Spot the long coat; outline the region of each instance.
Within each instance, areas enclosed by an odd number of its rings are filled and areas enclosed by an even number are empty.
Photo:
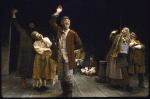
[[[66,38],[66,43],[68,55],[70,69],[75,68],[76,68],[75,61],[75,59],[74,50],[81,47],[82,45],[82,43],[79,37],[76,32],[70,29]],[[54,29],[57,34],[56,41],[56,45],[54,47],[54,49],[53,49],[51,58],[55,60],[57,63],[58,57],[58,48],[59,38],[61,37],[62,29],[63,31],[62,27],[59,27],[56,23],[57,17],[54,15],[52,15],[52,16],[49,22],[50,22],[50,24]]]
[[[17,73],[20,74],[16,76],[21,76],[23,78],[32,78],[33,68],[34,57],[36,53],[35,52],[33,45],[34,41],[31,36],[31,32],[24,29],[19,25],[16,18],[13,18],[12,21],[14,26],[20,34],[20,47],[19,51],[20,51],[19,53],[17,69]]]
[[[106,71],[106,76],[107,76],[113,79],[122,79],[122,77],[121,68],[129,66],[128,65],[127,59],[125,56],[124,58],[122,54],[118,54],[118,56],[116,57],[111,57],[111,54],[113,54],[113,50],[115,49],[115,46],[118,40],[119,34],[113,34],[115,35],[111,35],[110,34],[109,39],[113,41],[112,46],[110,50],[106,56],[105,59],[108,61]]]
[[[115,50],[116,44],[118,41],[118,37],[119,39],[120,34],[112,34],[114,35],[110,35],[109,38],[112,42],[113,40],[112,46],[105,58],[109,63],[110,59],[110,58],[113,53],[114,48]],[[129,66],[127,60],[127,56],[123,57],[123,55],[119,54],[118,55],[116,58],[117,65],[116,63],[117,67],[121,68],[124,67],[128,67]]]
[[[143,44],[139,43],[141,42],[137,40],[136,43],[140,44],[141,45],[142,45],[142,48],[140,49],[134,49],[130,47],[129,52],[129,62],[130,66],[128,72],[128,73],[135,74],[141,73],[145,73],[145,57],[143,52],[145,48],[145,46]]]
[[[110,56],[113,52],[113,51],[115,48],[115,46],[118,40],[119,34],[113,34],[115,35],[110,35],[109,38],[112,42],[113,41],[111,48],[105,58],[108,62],[110,58]]]

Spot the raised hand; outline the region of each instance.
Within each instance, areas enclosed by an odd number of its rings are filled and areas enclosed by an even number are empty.
[[[19,11],[17,9],[13,9],[12,14],[15,14]]]
[[[118,30],[115,30],[111,32],[111,34],[115,34]]]
[[[60,4],[57,8],[56,12],[58,13],[62,12],[62,8],[63,9],[61,5]]]

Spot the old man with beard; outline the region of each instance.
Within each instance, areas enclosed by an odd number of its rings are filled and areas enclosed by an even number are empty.
[[[55,60],[57,62],[57,66],[58,78],[61,84],[61,85],[63,92],[62,94],[57,97],[72,97],[73,79],[72,80],[73,72],[73,68],[76,68],[75,61],[75,59],[74,50],[81,47],[82,45],[82,43],[77,33],[74,31],[70,29],[70,21],[69,17],[65,16],[62,17],[61,23],[62,27],[58,26],[56,22],[57,18],[62,11],[62,7],[63,6],[59,5],[56,10],[56,13],[53,14],[49,22],[50,22],[50,24],[56,32],[57,33],[56,44],[53,49],[51,58]]]
[[[118,85],[122,87],[124,88],[122,89],[126,89],[130,91],[130,89],[132,89],[129,85],[127,69],[128,65],[129,67],[126,56],[128,53],[129,45],[130,41],[130,37],[129,28],[125,27],[124,27],[121,32],[120,34],[116,34],[117,30],[112,31],[109,37],[111,41],[112,40],[113,41],[112,46],[110,50],[105,58],[108,62],[106,70],[106,76],[110,78],[111,78],[111,86],[118,86]]]

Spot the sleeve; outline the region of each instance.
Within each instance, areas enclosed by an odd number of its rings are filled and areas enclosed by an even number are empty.
[[[46,47],[50,47],[52,44],[52,43],[48,37],[46,37],[42,40],[46,43]]]
[[[137,43],[138,43],[142,46],[138,48],[142,49],[145,49],[145,45],[143,45],[138,39]]]
[[[13,24],[16,29],[19,33],[25,33],[25,29],[22,28],[18,23],[16,18],[13,18],[12,21]]]
[[[140,49],[142,48],[142,45],[136,45],[135,48]]]
[[[134,43],[129,43],[129,46],[132,47]]]
[[[78,51],[79,50],[75,50],[74,53],[76,55]]]
[[[82,55],[81,59],[84,60],[85,56],[85,51]]]
[[[35,50],[38,54],[42,54],[44,51],[44,49],[43,48],[39,46],[38,41],[35,41],[33,45]]]
[[[53,29],[57,32],[59,28],[59,27],[56,23],[56,22],[58,15],[53,14],[51,17],[51,20],[50,18],[49,22]]]
[[[74,38],[75,42],[74,40],[75,44],[75,49],[77,49],[81,47],[82,45],[82,43],[79,37],[75,31],[75,37]]]
[[[116,35],[117,34],[110,34],[109,36],[109,40],[113,41]]]

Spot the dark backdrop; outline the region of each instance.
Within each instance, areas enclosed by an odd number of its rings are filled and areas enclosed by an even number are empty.
[[[5,14],[4,19],[9,17],[11,13],[11,8],[15,8],[19,10],[17,14],[16,15],[18,21],[21,26],[26,29],[27,28],[29,23],[33,22],[35,25],[43,35],[43,36],[47,36],[49,37],[52,35],[56,36],[54,32],[50,27],[49,20],[52,14],[55,12],[58,5],[62,5],[63,9],[63,10],[59,17],[58,18],[57,22],[61,27],[60,21],[62,16],[67,15],[71,20],[71,26],[70,28],[77,32],[82,41],[84,47],[85,45],[86,49],[86,56],[85,61],[86,61],[89,60],[90,55],[94,54],[95,55],[95,59],[99,65],[99,60],[105,60],[105,57],[109,50],[112,44],[108,39],[110,32],[117,29],[119,31],[124,27],[128,27],[129,29],[137,34],[138,38],[146,47],[145,55],[146,59],[146,65],[148,65],[147,59],[148,53],[148,11],[149,13],[148,6],[148,0],[139,0],[141,1],[135,0],[4,0],[4,5],[5,9],[9,12]],[[17,60],[19,44],[19,34],[13,26],[11,26],[12,33],[11,40],[11,54],[10,61],[11,65],[10,68],[11,70],[16,69]]]

